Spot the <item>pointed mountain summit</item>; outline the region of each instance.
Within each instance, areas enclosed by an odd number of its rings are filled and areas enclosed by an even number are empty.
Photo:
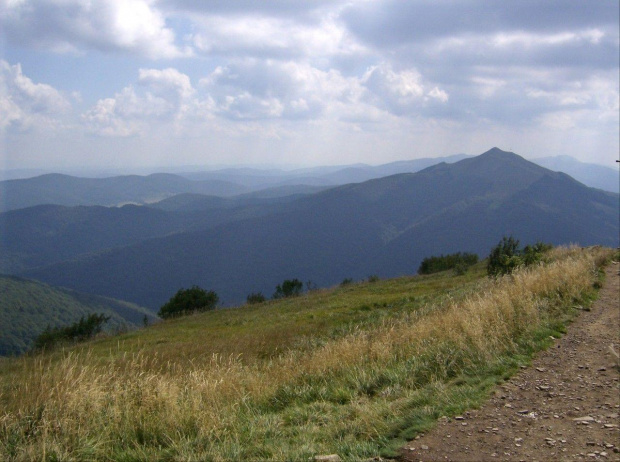
[[[483,258],[504,235],[513,235],[524,244],[540,241],[556,244],[569,244],[618,246],[620,196],[587,187],[566,175],[547,170],[514,154],[494,148],[478,156],[451,164],[441,163],[416,173],[406,173],[334,188],[296,200],[277,212],[224,224],[213,228],[176,234],[46,267],[24,272],[27,276],[55,284],[131,301],[156,309],[180,288],[196,284],[216,291],[225,305],[242,302],[248,293],[261,291],[268,296],[285,279],[296,278],[325,286],[337,284],[345,278],[362,279],[374,274],[384,278],[415,273],[422,259],[429,256],[457,252],[475,252]]]
[[[497,147],[494,147],[476,157],[479,159],[483,159],[496,158],[503,160],[510,158],[517,160],[518,159],[523,159],[522,157],[510,151],[505,151]]]
[[[553,173],[531,162],[512,152],[507,152],[495,147],[478,156],[467,159],[447,166],[454,176],[462,176],[473,181],[478,181],[487,184],[492,184],[499,189],[503,189],[507,192],[531,183],[546,174]]]
[[[481,169],[483,173],[501,172],[506,174],[510,173],[516,169],[535,175],[539,175],[544,174],[545,169],[535,164],[512,152],[502,150],[495,147],[480,155],[466,160],[470,162],[465,162],[460,166],[472,168],[476,167]]]

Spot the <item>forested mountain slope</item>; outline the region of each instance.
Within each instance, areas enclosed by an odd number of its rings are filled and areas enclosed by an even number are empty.
[[[511,234],[527,242],[542,241],[558,244],[574,242],[584,246],[598,244],[614,247],[618,245],[619,195],[589,188],[564,174],[549,171],[514,154],[494,148],[484,154],[452,164],[439,164],[417,173],[397,175],[331,189],[289,203],[286,210],[263,216],[234,221],[211,228],[148,240],[124,248],[25,272],[30,277],[56,284],[135,302],[155,310],[179,288],[196,284],[216,291],[224,304],[239,303],[249,293],[261,290],[268,296],[282,280],[294,277],[323,286],[333,285],[345,278],[361,279],[374,274],[385,277],[414,273],[423,257],[457,251],[475,252],[482,256],[505,235]]]
[[[158,319],[147,310],[134,304],[54,287],[34,281],[11,276],[0,276],[0,356],[21,354],[30,349],[34,340],[47,326],[56,327],[69,325],[93,313],[111,316],[104,329],[112,332],[143,326],[144,316],[151,323]]]

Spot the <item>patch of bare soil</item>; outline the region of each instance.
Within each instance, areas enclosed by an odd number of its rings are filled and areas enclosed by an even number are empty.
[[[588,461],[593,460],[620,461],[620,370],[618,359],[611,348],[620,354],[620,264],[612,263],[607,267],[605,283],[590,311],[583,311],[569,327],[567,334],[534,360],[531,367],[524,369],[496,390],[491,398],[482,408],[451,419],[443,418],[433,430],[416,438],[402,449],[401,461]]]

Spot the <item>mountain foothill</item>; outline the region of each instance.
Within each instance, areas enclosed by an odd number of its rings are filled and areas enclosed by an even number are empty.
[[[282,172],[246,169],[192,173],[185,176],[166,174],[93,179],[54,175],[0,182],[3,207],[0,216],[0,273],[26,279],[8,279],[61,287],[74,291],[125,301],[154,313],[180,288],[196,285],[217,292],[223,307],[243,303],[249,293],[272,294],[276,285],[293,277],[317,287],[333,286],[346,279],[361,280],[373,275],[385,278],[414,273],[425,256],[471,251],[483,258],[503,236],[511,235],[526,243],[566,244],[619,246],[619,193],[588,186],[566,174],[542,167],[513,153],[494,148],[478,156],[463,156],[388,164],[377,167],[361,165]]]

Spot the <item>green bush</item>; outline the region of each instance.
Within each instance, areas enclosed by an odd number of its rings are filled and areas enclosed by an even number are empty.
[[[219,299],[218,295],[212,291],[207,291],[197,286],[193,286],[189,289],[181,289],[164,305],[159,310],[158,315],[164,319],[192,313],[206,311],[215,309]]]
[[[44,331],[35,339],[33,348],[36,350],[51,349],[60,343],[71,342],[81,342],[89,339],[101,332],[103,324],[111,318],[102,314],[98,314],[92,313],[85,318],[81,317],[79,321],[68,326],[52,328],[48,325]]]
[[[469,253],[463,253],[460,252],[452,254],[428,257],[423,259],[418,269],[418,274],[431,274],[451,269],[456,269],[458,266],[458,273],[463,274],[469,266],[471,266],[477,263],[479,258],[477,254]]]
[[[504,236],[500,242],[492,249],[488,259],[487,268],[487,272],[490,277],[494,277],[510,273],[520,266],[527,266],[541,261],[544,253],[552,248],[552,245],[539,242],[533,245],[528,245],[523,249],[519,249],[519,241],[510,236],[508,237]]]
[[[262,303],[266,301],[266,297],[260,292],[256,293],[252,293],[248,295],[246,299],[248,305],[249,304],[257,304]]]
[[[523,260],[525,265],[530,265],[541,261],[543,254],[549,250],[553,247],[552,245],[543,243],[538,241],[535,245],[527,245],[523,250]]]
[[[276,287],[276,290],[273,296],[274,299],[286,298],[300,295],[303,290],[303,283],[297,279],[290,280],[286,280],[281,284]]]
[[[523,265],[523,262],[519,255],[519,241],[510,236],[508,237],[504,236],[502,239],[491,251],[488,258],[487,269],[488,276],[497,276],[510,273],[519,266]]]
[[[341,287],[346,287],[344,286],[351,285],[353,283],[353,279],[349,278],[345,278],[340,284]]]

